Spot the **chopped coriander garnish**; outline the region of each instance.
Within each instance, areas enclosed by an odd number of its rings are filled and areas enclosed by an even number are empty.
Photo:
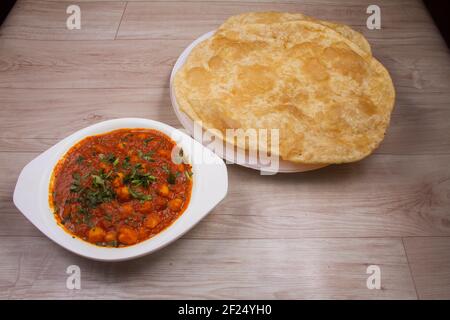
[[[81,177],[79,173],[76,172],[72,174],[73,181],[70,187],[70,191],[73,192],[80,192],[83,188],[81,184]]]
[[[169,172],[170,174],[170,171],[165,163],[164,165],[161,166],[163,167],[161,167],[164,172],[168,174]]]
[[[94,185],[103,187],[104,189],[105,185],[105,182],[103,178],[97,175],[92,175]]]
[[[78,156],[77,160],[76,158],[76,163],[79,164],[80,164],[84,161],[84,157],[80,155],[81,156]]]
[[[81,176],[77,173],[73,173],[73,181],[70,187],[70,192],[78,193],[78,198],[75,200],[85,207],[93,208],[102,203],[111,201],[114,197],[114,193],[110,185],[109,179],[112,171],[107,174],[103,172],[96,174],[91,174],[92,182],[89,186],[83,187],[81,183]]]
[[[147,146],[149,142],[150,142],[155,138],[149,137],[145,139],[144,140],[143,142],[145,146]]]
[[[104,162],[114,164],[117,159],[117,158],[114,154],[110,153],[108,155],[100,154],[99,155],[100,160]]]
[[[129,191],[131,196],[136,199],[143,201],[147,201],[152,200],[152,196],[150,195],[145,194],[138,191],[133,190],[132,188],[128,188]]]
[[[167,178],[167,182],[170,184],[175,184],[176,182],[176,175],[174,173],[170,172]]]
[[[141,185],[146,188],[150,186],[150,184],[156,181],[156,177],[152,175],[149,173],[143,173],[139,170],[142,168],[142,164],[139,163],[135,165],[130,173],[124,177],[123,182],[124,180],[124,184],[132,184],[136,186],[140,186]]]
[[[128,156],[127,155],[124,159],[123,164],[122,162],[122,167],[125,169],[129,169],[130,167],[130,157]]]
[[[139,150],[138,152],[138,156],[142,159],[150,162],[152,162],[155,160],[152,157],[154,153],[153,151],[148,152],[144,154],[143,152]]]

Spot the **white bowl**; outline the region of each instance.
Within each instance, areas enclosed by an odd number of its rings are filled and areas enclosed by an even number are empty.
[[[221,159],[199,143],[187,135],[172,127],[157,121],[135,118],[125,118],[102,122],[83,129],[69,136],[52,147],[27,164],[20,174],[14,193],[14,202],[17,208],[42,232],[52,240],[68,250],[82,256],[96,260],[109,261],[120,261],[138,257],[155,251],[171,243],[189,230],[208,214],[226,195],[228,186],[227,170],[225,165]],[[168,135],[181,147],[189,159],[194,174],[191,198],[188,207],[184,212],[174,223],[157,235],[147,240],[132,246],[121,248],[109,248],[96,246],[71,235],[58,225],[49,204],[49,185],[52,172],[59,159],[77,142],[88,136],[109,132],[121,128],[149,128],[158,130]]]
[[[232,153],[214,151],[218,154],[217,155],[224,159],[229,163],[234,163],[248,168],[268,172],[283,172],[287,173],[292,172],[303,172],[318,169],[326,166],[329,164],[319,164],[315,165],[305,164],[301,164],[279,159],[278,164],[278,168],[272,168],[263,164],[258,157],[251,153],[238,147],[234,148],[234,146],[226,142],[224,150],[237,150]],[[187,131],[192,136],[196,139],[198,138],[194,134],[194,122],[188,115],[181,111],[177,102],[174,90],[174,78],[179,69],[185,64],[190,53],[198,44],[213,36],[216,31],[214,30],[204,34],[192,42],[181,54],[177,60],[172,70],[170,80],[170,93],[172,106],[177,117],[180,122]],[[199,142],[206,143],[200,139]]]

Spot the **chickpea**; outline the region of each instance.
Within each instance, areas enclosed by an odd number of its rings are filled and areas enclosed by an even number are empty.
[[[96,144],[94,147],[95,151],[99,154],[105,154],[106,152],[106,148],[101,145]]]
[[[115,191],[115,192],[119,200],[124,201],[126,201],[130,199],[130,194],[128,188],[125,186],[114,189],[116,190]]]
[[[124,203],[119,209],[119,211],[121,215],[122,218],[125,218],[129,216],[133,213],[134,209],[132,205],[132,203],[128,202],[129,203]]]
[[[109,171],[111,168],[112,167],[108,164],[104,162],[100,162],[99,166],[101,166],[99,167],[105,170],[105,171]]]
[[[171,151],[163,149],[161,149],[156,152],[161,156],[166,158],[169,159],[171,158]]]
[[[62,217],[64,218],[68,218],[73,210],[72,211],[72,206],[65,206],[62,213]]]
[[[90,229],[88,233],[88,241],[92,243],[103,242],[105,237],[105,231],[100,227],[94,227]]]
[[[113,183],[112,181],[113,186],[117,188],[123,186],[123,180],[124,174],[120,172],[118,173],[117,174],[116,178],[114,178]]]
[[[169,201],[168,204],[169,209],[173,211],[180,211],[183,203],[183,200],[179,198],[175,198],[175,199]]]
[[[147,201],[143,203],[142,203],[137,210],[139,212],[145,214],[147,214],[153,211],[153,205],[152,201]]]
[[[153,206],[155,210],[164,210],[167,206],[167,199],[161,197],[157,197],[151,202],[153,202]]]
[[[152,214],[148,216],[147,217],[144,222],[144,223],[146,227],[151,229],[155,227],[161,222],[161,218],[156,214]]]
[[[138,239],[138,233],[133,229],[129,227],[124,226],[119,230],[119,234],[118,238],[119,242],[120,242],[126,245],[131,245],[137,243]]]
[[[112,242],[116,240],[117,238],[117,232],[115,231],[108,231],[105,236],[104,241],[107,242]]]
[[[163,196],[168,196],[169,194],[169,189],[167,184],[165,184],[161,185],[158,189],[158,193]]]
[[[140,227],[138,231],[138,239],[142,240],[147,238],[148,237],[148,233],[146,229],[144,227]]]

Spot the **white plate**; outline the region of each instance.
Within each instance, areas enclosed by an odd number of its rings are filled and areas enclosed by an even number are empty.
[[[109,261],[120,261],[138,257],[155,251],[174,241],[188,231],[209,213],[226,195],[228,186],[227,170],[223,161],[209,150],[187,135],[176,129],[160,122],[150,120],[134,118],[125,118],[102,122],[83,129],[69,136],[52,147],[27,164],[20,174],[14,193],[14,202],[17,208],[42,232],[52,240],[68,250],[85,257],[96,260]],[[59,159],[77,142],[88,136],[109,132],[121,128],[149,128],[158,130],[168,135],[181,147],[189,159],[194,174],[191,198],[188,206],[184,213],[171,225],[159,234],[147,240],[132,246],[121,248],[107,248],[96,246],[72,236],[57,224],[49,205],[49,185],[52,172]]]
[[[279,160],[278,170],[275,170],[262,164],[257,157],[240,148],[237,148],[235,153],[218,152],[214,150],[218,155],[229,163],[235,163],[242,166],[258,170],[269,172],[303,172],[318,169],[327,166],[322,164],[318,165],[310,165],[298,164],[280,159]],[[181,54],[177,60],[172,70],[170,80],[170,93],[172,106],[177,117],[187,132],[201,143],[209,145],[194,135],[194,122],[190,117],[180,110],[179,106],[176,100],[173,83],[175,75],[179,69],[183,66],[193,48],[203,41],[211,37],[217,31],[213,30],[203,35],[191,43]],[[225,150],[235,150],[233,146],[226,142]]]

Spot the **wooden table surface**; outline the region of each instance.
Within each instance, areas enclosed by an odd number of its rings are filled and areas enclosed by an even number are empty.
[[[405,299],[450,298],[450,65],[449,52],[421,1],[376,1],[381,8],[382,30],[368,30],[366,8],[373,0],[256,2],[196,1],[57,1],[19,0],[0,30],[0,298],[295,298],[372,298]],[[56,142],[77,130],[102,120],[124,117],[143,117],[165,122],[176,127],[180,126],[171,107],[168,90],[169,74],[177,57],[190,42],[202,34],[215,28],[230,15],[248,11],[266,10],[299,12],[348,24],[364,34],[371,43],[374,54],[390,71],[397,91],[396,105],[385,141],[373,155],[358,163],[330,166],[315,172],[261,176],[258,172],[229,164],[229,193],[226,199],[205,219],[181,239],[157,253],[127,262],[115,263],[94,262],[77,256],[56,245],[33,226],[13,205],[12,196],[17,177],[24,165]],[[66,30],[66,9],[69,4],[79,4],[81,9],[81,30]],[[66,289],[66,267],[77,264],[81,269],[81,290]],[[368,290],[366,269],[370,264],[381,267],[381,290]]]

